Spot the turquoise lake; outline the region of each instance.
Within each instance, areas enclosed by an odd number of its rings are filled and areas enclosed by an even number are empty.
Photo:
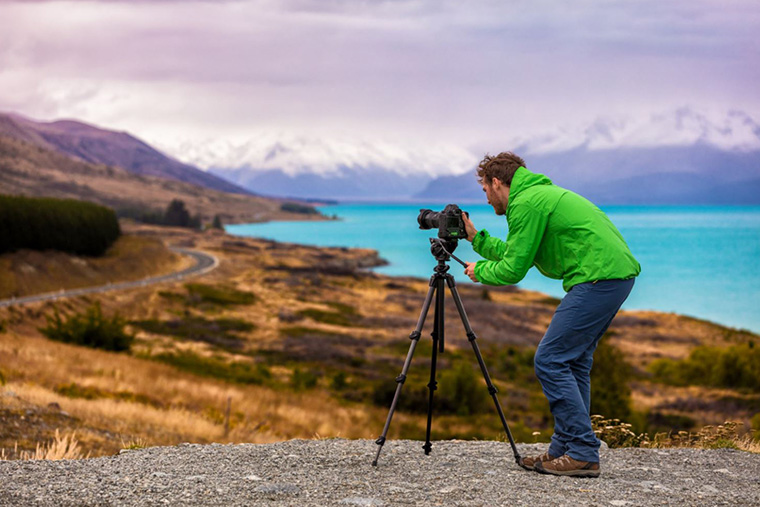
[[[684,314],[760,333],[760,207],[659,207],[609,206],[602,208],[621,232],[642,266],[642,272],[631,295],[624,305],[625,309],[647,309]],[[429,278],[436,263],[430,252],[428,238],[436,235],[434,231],[418,229],[416,218],[420,208],[443,209],[446,203],[354,203],[320,207],[324,214],[337,216],[340,220],[321,222],[273,222],[262,224],[229,225],[225,228],[230,234],[321,246],[344,246],[376,249],[391,265],[375,269],[379,273]],[[506,218],[496,216],[489,205],[464,205],[477,229],[486,228],[492,235],[507,238]],[[558,297],[565,295],[560,281],[544,278],[534,267],[518,286]],[[480,258],[466,241],[461,241],[454,255],[472,263]],[[459,283],[471,283],[458,263],[451,261],[451,272]]]

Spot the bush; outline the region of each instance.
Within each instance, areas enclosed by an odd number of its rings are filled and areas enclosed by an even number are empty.
[[[480,413],[488,410],[490,397],[485,382],[477,369],[465,362],[459,362],[449,368],[445,368],[439,363],[437,372],[438,387],[434,395],[433,407],[435,413],[463,416]],[[400,410],[416,413],[426,413],[428,409],[429,391],[427,384],[429,376],[427,380],[407,378],[401,392],[397,407]],[[390,406],[396,390],[397,383],[385,380],[374,385],[372,396],[373,403],[379,406]]]
[[[243,384],[262,384],[271,378],[271,373],[265,365],[242,362],[227,362],[221,359],[212,357],[202,357],[190,352],[180,352],[175,354],[160,354],[152,358],[193,374],[220,379],[225,381]]]
[[[254,303],[256,299],[255,295],[250,292],[240,291],[231,287],[215,286],[197,283],[191,283],[184,286],[188,289],[190,303],[202,303],[204,302],[223,306],[228,305],[246,305]]]
[[[339,371],[332,376],[331,383],[331,389],[339,391],[345,389],[347,386],[347,377],[345,372]],[[0,374],[0,380],[1,378],[1,372]]]
[[[716,347],[702,346],[695,348],[685,360],[659,359],[652,362],[649,369],[656,379],[662,382],[675,385],[702,385],[715,387],[746,388],[756,392],[760,392],[760,350],[751,343],[734,345],[727,347]]]
[[[451,368],[442,371],[440,377],[439,388],[435,396],[434,409],[440,409],[442,413],[448,413],[464,416],[484,412],[488,407],[490,397],[484,380],[479,370],[468,364],[461,362]]]
[[[291,378],[291,385],[296,390],[303,390],[316,387],[318,380],[318,376],[310,370],[303,371],[296,367],[293,371]]]
[[[314,207],[307,205],[296,203],[290,202],[286,202],[281,205],[281,210],[285,212],[289,212],[303,214],[318,214],[318,211]]]
[[[103,255],[121,233],[116,215],[112,209],[93,203],[71,199],[31,198],[15,196],[0,196],[0,253],[10,252],[23,248],[35,250],[58,250],[79,255],[98,256]]]
[[[631,391],[628,383],[632,373],[631,368],[625,360],[622,353],[608,342],[605,335],[600,341],[594,355],[594,362],[591,374],[591,414],[601,414],[607,418],[616,418],[622,420],[630,420],[632,415],[631,406]]]
[[[117,314],[109,318],[103,315],[100,305],[97,301],[83,313],[71,315],[64,321],[56,309],[53,317],[46,316],[47,326],[38,330],[50,339],[67,343],[118,352],[129,350],[135,337],[124,331],[125,321]]]
[[[163,321],[155,320],[130,321],[130,324],[151,333],[172,336],[187,340],[200,341],[224,348],[233,349],[242,349],[245,341],[236,333],[253,331],[256,326],[241,319],[221,318],[211,320],[196,316],[189,316],[183,319]]]

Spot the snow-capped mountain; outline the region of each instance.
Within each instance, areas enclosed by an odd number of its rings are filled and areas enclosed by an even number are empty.
[[[715,115],[685,107],[642,118],[626,117],[600,118],[588,124],[557,128],[549,132],[506,141],[498,148],[515,151],[525,158],[529,168],[548,175],[557,183],[603,203],[760,203],[757,183],[760,179],[760,125],[748,114],[738,111]],[[268,132],[248,135],[244,139],[186,143],[167,149],[182,159],[257,193],[267,195],[346,200],[424,198],[482,200],[482,193],[475,180],[473,168],[482,157],[482,150],[453,145],[417,146],[411,140],[397,141],[320,138]]]
[[[522,156],[530,169],[548,175],[555,183],[578,192],[600,204],[760,204],[760,126],[746,113],[734,111],[716,119],[688,108],[682,108],[667,114],[659,114],[643,120],[619,118],[596,121],[585,127],[561,128],[552,133],[516,141],[514,151]],[[440,177],[433,181],[415,197],[428,199],[438,197],[468,201],[482,201],[482,191],[476,180],[473,169],[461,175]]]
[[[521,152],[528,154],[543,154],[553,152],[560,152],[583,147],[590,151],[619,149],[624,148],[653,148],[667,146],[689,146],[697,144],[710,146],[719,150],[745,152],[760,150],[760,125],[744,112],[734,110],[722,115],[711,115],[686,107],[682,107],[673,111],[639,118],[627,117],[617,117],[601,118],[586,126],[565,126],[544,134],[527,139],[517,139],[514,146],[520,146]]]

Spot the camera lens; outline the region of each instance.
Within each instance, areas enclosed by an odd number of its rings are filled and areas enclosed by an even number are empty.
[[[439,226],[440,213],[432,211],[431,209],[421,209],[419,214],[417,218],[420,229],[429,229],[438,228]]]

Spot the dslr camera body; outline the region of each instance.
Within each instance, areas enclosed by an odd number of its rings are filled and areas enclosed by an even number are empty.
[[[438,237],[447,241],[463,239],[467,239],[467,233],[462,215],[470,216],[455,204],[448,204],[441,212],[435,212],[430,209],[421,209],[417,218],[420,229],[424,230],[438,228]]]

